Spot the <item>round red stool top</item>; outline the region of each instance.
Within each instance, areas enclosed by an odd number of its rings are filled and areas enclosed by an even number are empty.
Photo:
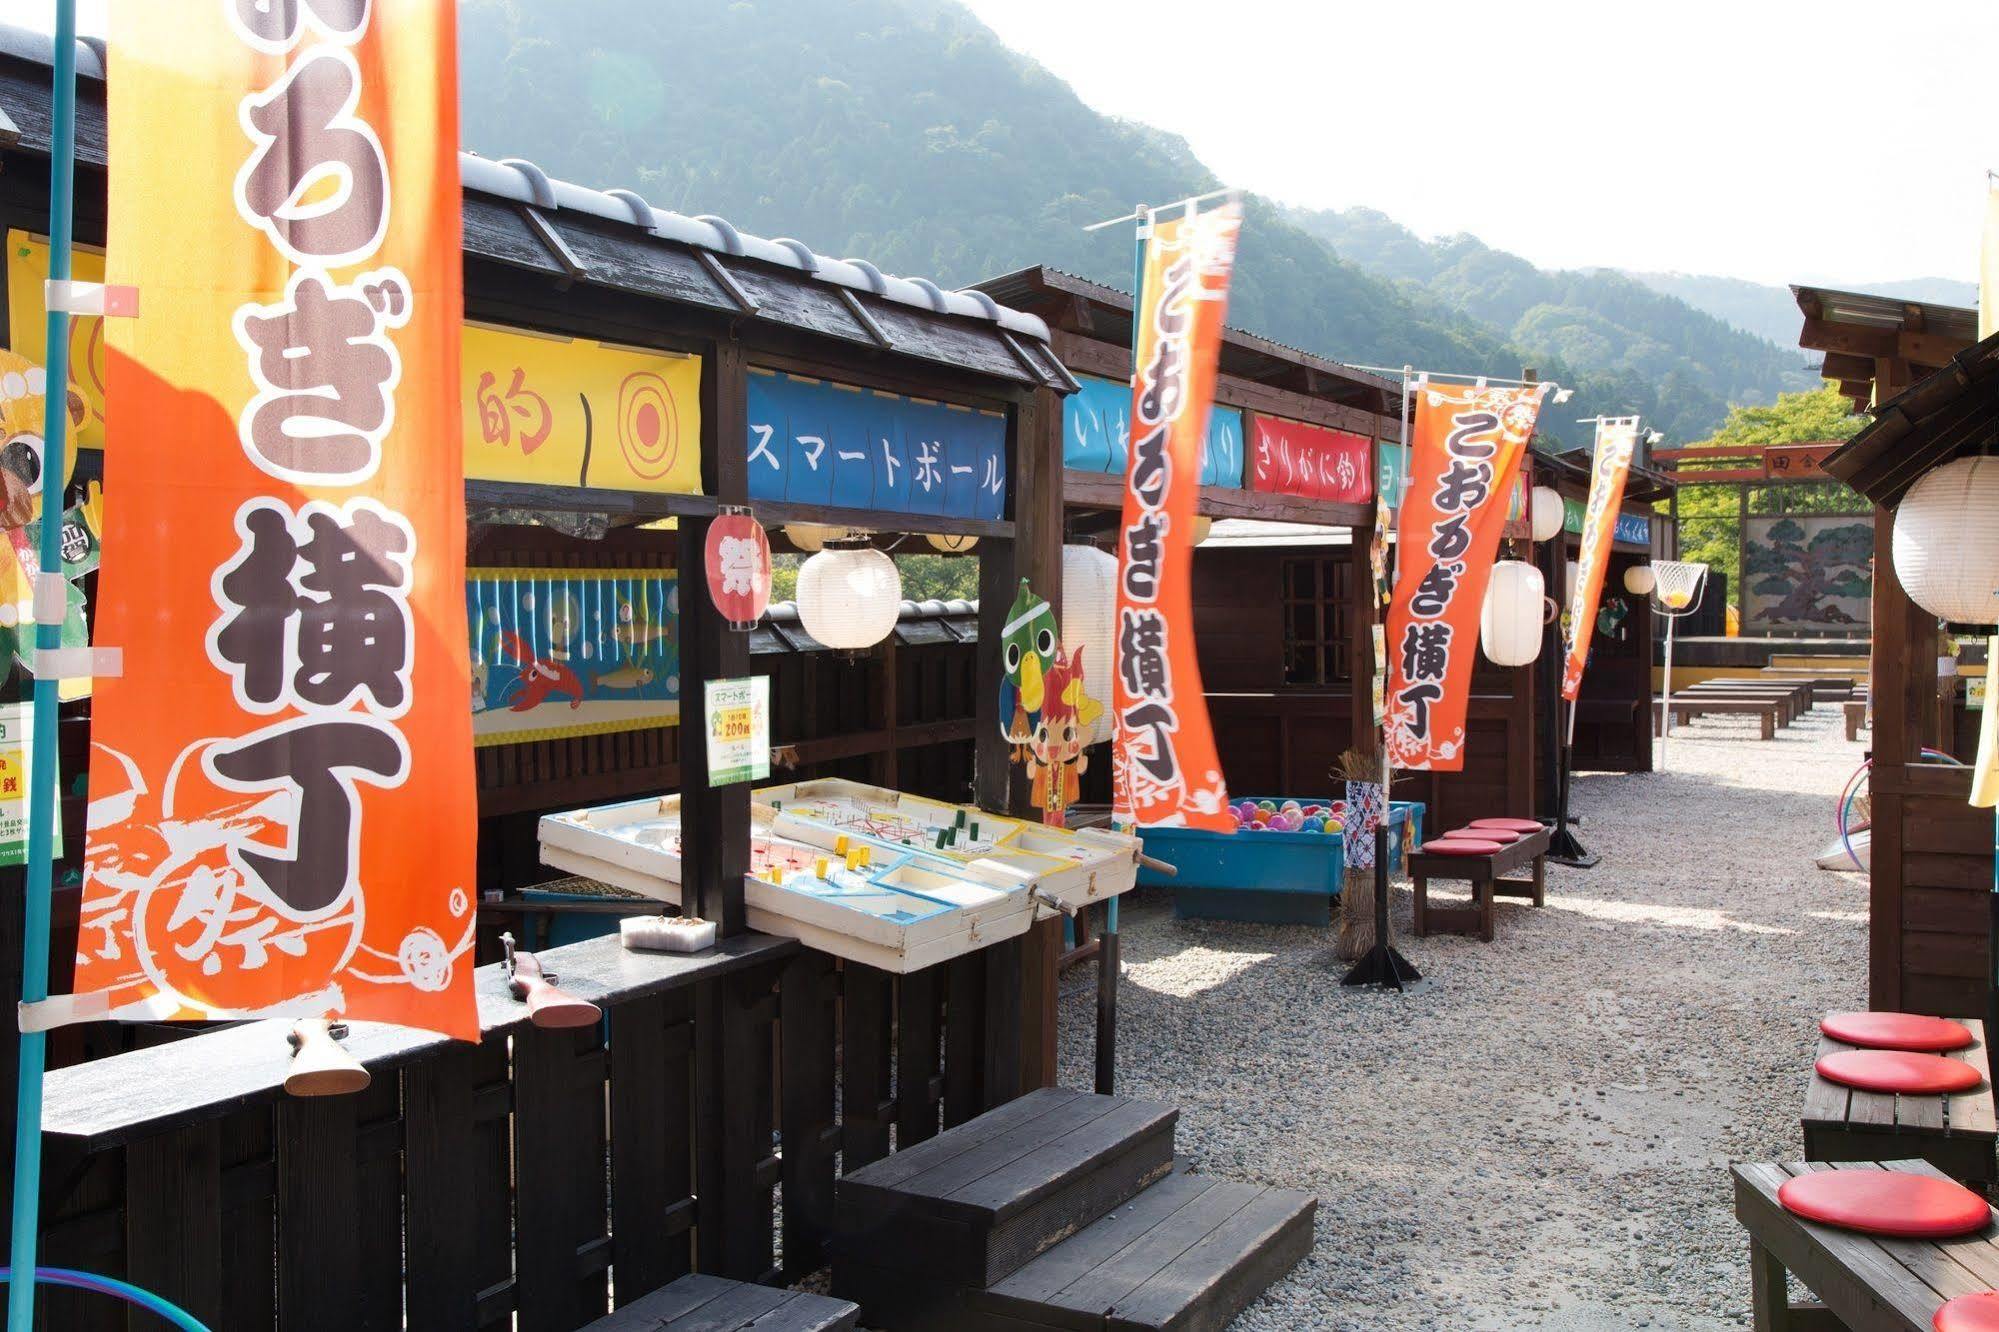
[[[1493,827],[1482,827],[1474,825],[1450,831],[1441,836],[1453,840],[1466,840],[1489,841],[1506,845],[1520,840],[1521,834],[1512,830]]]
[[[1867,1048],[1928,1052],[1941,1052],[1965,1048],[1973,1043],[1972,1033],[1960,1023],[1943,1018],[1898,1012],[1850,1012],[1829,1014],[1819,1023],[1822,1033],[1832,1039]]]
[[[1458,836],[1448,836],[1425,842],[1418,849],[1418,853],[1467,857],[1493,855],[1503,849],[1501,843]]]
[[[1541,831],[1547,826],[1536,820],[1521,818],[1497,817],[1472,820],[1470,827],[1476,828],[1498,828],[1525,834]]]
[[[1815,1071],[1830,1081],[1861,1090],[1921,1095],[1961,1092],[1977,1087],[1982,1080],[1978,1072],[1965,1063],[1934,1054],[1887,1050],[1855,1050],[1831,1053],[1818,1059]]]
[[[1777,1194],[1783,1207],[1804,1219],[1871,1234],[1912,1238],[1945,1238],[1972,1233],[1986,1226],[1991,1214],[1983,1199],[1957,1182],[1933,1176],[1891,1171],[1847,1169],[1807,1173],[1784,1182]]]
[[[1999,1332],[1999,1291],[1988,1290],[1953,1298],[1938,1308],[1933,1316],[1932,1325],[1936,1332]]]

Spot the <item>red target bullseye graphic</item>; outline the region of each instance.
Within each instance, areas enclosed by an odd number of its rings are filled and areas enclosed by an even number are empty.
[[[618,438],[623,457],[633,473],[644,480],[658,479],[671,471],[678,454],[678,419],[672,392],[663,377],[648,370],[628,374],[619,389]]]

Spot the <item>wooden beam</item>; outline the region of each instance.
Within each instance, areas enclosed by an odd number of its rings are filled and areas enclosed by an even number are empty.
[[[1798,343],[1802,349],[1846,353],[1871,357],[1893,356],[1897,354],[1898,336],[1895,330],[1832,323],[1809,317],[1805,322]]]
[[[1899,354],[1911,363],[1933,369],[1946,365],[1954,357],[1973,345],[1970,341],[1930,332],[1904,330],[1899,336],[1898,345]]]
[[[1197,505],[1198,513],[1217,519],[1235,518],[1356,528],[1371,525],[1374,506],[1311,499],[1302,497],[1221,487],[1202,487]],[[1072,509],[1121,510],[1125,480],[1119,475],[1069,469],[1062,473],[1064,502]]]
[[[1871,358],[1848,353],[1832,352],[1826,354],[1820,369],[1821,376],[1828,380],[1872,380],[1873,362]]]

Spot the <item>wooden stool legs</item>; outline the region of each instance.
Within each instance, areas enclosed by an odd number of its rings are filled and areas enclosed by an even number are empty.
[[[1413,889],[1413,934],[1417,937],[1425,937],[1427,933],[1427,879],[1421,875],[1412,877]]]

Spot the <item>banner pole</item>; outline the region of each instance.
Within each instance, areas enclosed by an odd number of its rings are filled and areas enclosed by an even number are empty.
[[[33,680],[22,994],[23,1004],[43,1002],[48,994],[54,820],[59,816],[55,800],[59,681],[40,668]],[[20,1032],[8,1303],[9,1332],[31,1332],[35,1308],[45,1036],[40,1030]],[[57,0],[53,60],[49,280],[69,281],[72,269],[75,115],[75,0]],[[38,559],[42,577],[61,568],[62,499],[67,466],[68,313],[48,301],[46,333],[44,461]],[[33,634],[37,658],[60,647],[60,625],[40,615]]]
[[[1341,980],[1342,986],[1380,985],[1402,992],[1406,986],[1422,980],[1420,972],[1392,946],[1389,939],[1390,911],[1388,832],[1392,815],[1392,777],[1385,718],[1378,733],[1382,795],[1382,815],[1375,831],[1374,898],[1374,943]],[[1395,477],[1398,506],[1408,484],[1410,429],[1409,387],[1414,368],[1406,364],[1401,369],[1401,455]],[[1405,856],[1414,852],[1405,834]],[[1378,616],[1382,608],[1374,607]]]

